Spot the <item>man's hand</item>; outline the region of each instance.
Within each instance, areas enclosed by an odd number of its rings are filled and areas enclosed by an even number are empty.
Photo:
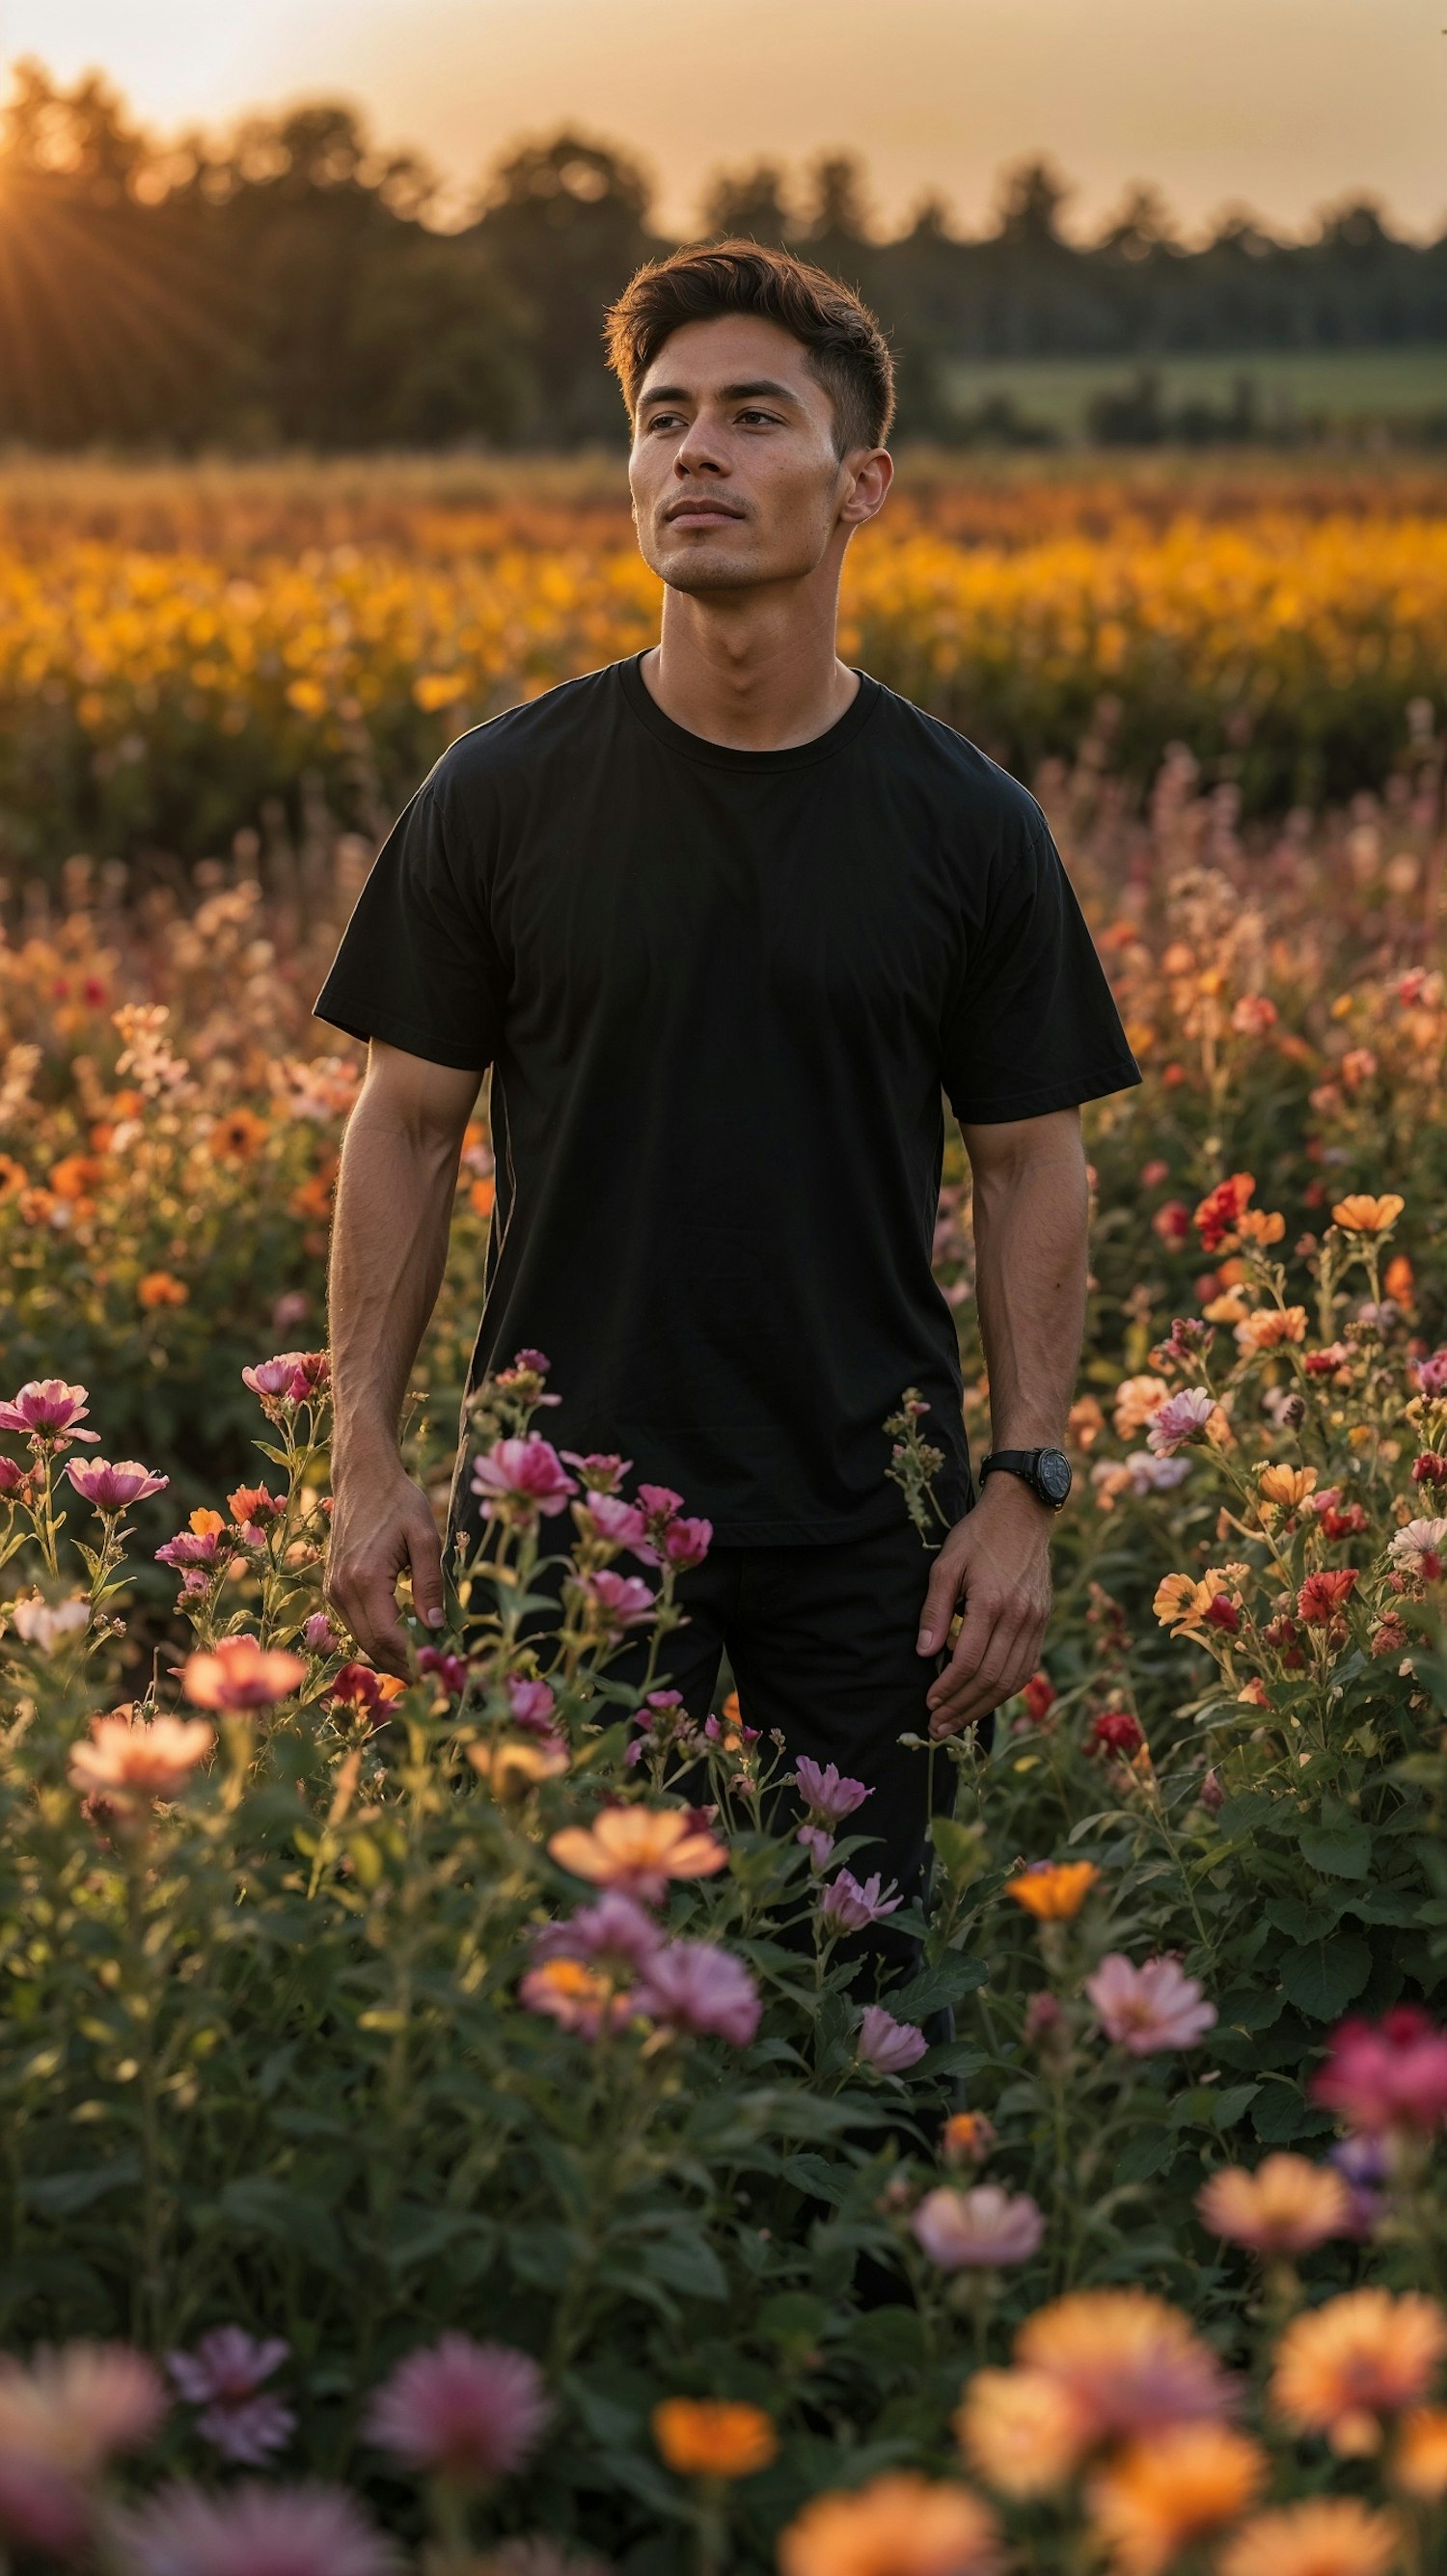
[[[1052,1598],[1048,1553],[1052,1514],[1014,1477],[1002,1471],[987,1480],[973,1509],[953,1527],[940,1549],[928,1584],[918,1642],[920,1655],[936,1654],[945,1643],[955,1607],[962,1599],[965,1613],[950,1661],[928,1691],[931,1736],[941,1739],[982,1718],[1019,1690],[1036,1668]]]
[[[413,1678],[408,1639],[397,1614],[396,1586],[399,1573],[410,1570],[413,1601],[426,1626],[440,1626],[444,1616],[442,1549],[431,1507],[421,1487],[407,1475],[396,1453],[366,1453],[334,1475],[334,1495],[324,1594],[364,1652],[379,1668],[405,1679]]]

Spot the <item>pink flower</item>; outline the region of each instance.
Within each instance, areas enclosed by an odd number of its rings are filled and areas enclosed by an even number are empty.
[[[795,1842],[805,1848],[809,1854],[811,1871],[815,1873],[822,1872],[834,1850],[834,1838],[823,1827],[807,1823],[799,1828],[795,1836]]]
[[[1447,1347],[1413,1364],[1412,1373],[1421,1391],[1428,1396],[1437,1396],[1447,1393]],[[0,1416],[0,1426],[4,1417]]]
[[[182,2484],[163,2490],[123,2518],[121,2528],[127,2576],[397,2576],[398,2555],[346,2492],[318,2483],[273,2486],[247,2480],[215,2496]]]
[[[899,2074],[915,2064],[926,2053],[929,2043],[922,2029],[912,2024],[899,2022],[880,2006],[870,2005],[864,2008],[856,2048],[861,2062],[884,2074]]]
[[[593,1621],[606,1637],[616,1636],[647,1621],[655,1607],[655,1596],[640,1578],[621,1575],[607,1568],[591,1572],[579,1579],[578,1590],[592,1614]]]
[[[707,1518],[679,1518],[669,1523],[662,1533],[660,1544],[665,1561],[680,1570],[686,1570],[704,1561],[712,1542],[713,1525]]]
[[[823,1768],[809,1757],[800,1757],[796,1764],[796,1783],[812,1815],[827,1823],[837,1823],[857,1809],[874,1792],[861,1781],[841,1774],[833,1761]]]
[[[254,1635],[242,1634],[221,1638],[214,1649],[190,1654],[182,1670],[182,1688],[188,1700],[195,1706],[232,1711],[268,1707],[293,1694],[307,1677],[304,1659],[284,1650],[266,1650]]]
[[[294,2411],[275,2393],[261,2393],[263,2384],[287,2357],[291,2347],[281,2338],[257,2340],[237,2325],[218,2327],[201,2338],[193,2353],[173,2352],[167,2356],[167,2368],[179,2395],[189,2403],[204,2408],[195,2428],[234,2465],[259,2466],[285,2446],[297,2423]]]
[[[608,1890],[596,1903],[581,1909],[566,1921],[547,1924],[533,1938],[533,1956],[539,1960],[568,1958],[595,1963],[614,1964],[636,1972],[657,1956],[663,1937],[652,1916],[631,1896],[620,1890]]]
[[[836,1931],[848,1933],[863,1929],[895,1911],[904,1902],[901,1894],[886,1896],[883,1892],[881,1876],[877,1872],[861,1884],[849,1869],[843,1868],[824,1891],[820,1901],[820,1913],[825,1922]]]
[[[198,1531],[188,1529],[179,1533],[154,1552],[157,1560],[174,1567],[190,1567],[214,1564],[224,1543],[229,1558],[232,1541],[224,1529]]]
[[[1203,1388],[1191,1387],[1180,1390],[1165,1401],[1150,1418],[1146,1436],[1148,1451],[1160,1456],[1171,1456],[1179,1448],[1204,1436],[1205,1426],[1215,1408],[1215,1399]]]
[[[633,1548],[646,1539],[647,1526],[643,1513],[620,1496],[589,1487],[585,1495],[586,1509],[599,1535],[613,1544]]]
[[[1447,2117],[1447,2035],[1417,2006],[1396,2006],[1374,2025],[1353,2016],[1333,2033],[1328,2061],[1315,2077],[1311,2086],[1313,2100],[1343,2115],[1353,2129],[1377,2136],[1398,2128],[1428,2135]]]
[[[911,2215],[910,2226],[925,2255],[943,2270],[992,2268],[1027,2261],[1039,2247],[1044,2231],[1044,2218],[1036,2202],[1026,2193],[1011,2195],[997,2185],[979,2184],[966,2191],[944,2185],[927,2194]]]
[[[510,1712],[515,1723],[530,1730],[551,1730],[556,1704],[554,1692],[548,1682],[511,1674],[506,1681]]]
[[[465,1688],[470,1677],[467,1657],[428,1645],[418,1648],[416,1660],[419,1671],[434,1674],[444,1690],[452,1696],[458,1696]]]
[[[27,1484],[27,1470],[17,1461],[11,1458],[0,1456],[0,1494],[11,1495],[20,1492]]]
[[[1388,1557],[1393,1566],[1403,1572],[1430,1582],[1440,1579],[1447,1547],[1447,1516],[1413,1518],[1396,1531],[1388,1546]]]
[[[88,2480],[98,2476],[115,2458],[143,2447],[158,2430],[170,2404],[160,2374],[146,2356],[127,2345],[73,2342],[59,2348],[37,2347],[27,2368],[8,2355],[0,2364],[0,2457],[28,2468],[47,2470]]]
[[[577,1489],[576,1481],[568,1476],[555,1448],[537,1432],[522,1438],[503,1438],[473,1465],[472,1491],[483,1498],[483,1517],[492,1518],[499,1512],[530,1523],[539,1513],[551,1517],[561,1512]]]
[[[623,1477],[631,1468],[633,1462],[615,1453],[580,1453],[566,1450],[560,1453],[567,1464],[577,1467],[582,1478],[591,1507],[593,1489],[611,1497],[615,1495]]]
[[[402,2361],[372,2399],[365,2423],[369,2439],[411,2468],[441,2476],[460,2484],[481,2484],[513,2473],[536,2450],[553,2410],[539,2365],[528,2354],[497,2342],[480,2343],[453,2331]]]
[[[637,1492],[638,1502],[648,1519],[666,1522],[679,1514],[682,1508],[683,1497],[671,1489],[646,1483],[639,1486]]]
[[[97,1459],[86,1462],[68,1461],[66,1471],[68,1478],[81,1497],[102,1512],[117,1512],[166,1488],[169,1478],[151,1472],[136,1460],[113,1463]]]
[[[658,1951],[644,1966],[636,1992],[636,2005],[653,2019],[677,2031],[700,2035],[716,2035],[741,2048],[752,2042],[762,2011],[761,1999],[746,1967],[729,1953],[708,1942],[673,1941]]]
[[[28,1436],[38,1444],[61,1446],[72,1439],[95,1443],[100,1435],[77,1427],[88,1413],[88,1389],[54,1378],[27,1382],[10,1402],[0,1403],[0,1429]]]
[[[301,1640],[309,1655],[334,1655],[342,1641],[324,1610],[313,1610],[311,1616],[302,1625]]]
[[[1137,1968],[1122,1953],[1107,1954],[1085,1988],[1109,2039],[1136,2057],[1196,2045],[1217,2019],[1216,2007],[1204,2000],[1201,1983],[1184,1975],[1176,1958],[1156,1956]]]
[[[296,1365],[292,1355],[287,1353],[245,1368],[241,1372],[244,1384],[262,1400],[264,1408],[270,1411],[286,1404],[300,1401],[307,1392],[305,1377]]]

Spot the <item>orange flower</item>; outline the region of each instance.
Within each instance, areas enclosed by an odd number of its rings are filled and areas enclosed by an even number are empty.
[[[1285,1232],[1285,1218],[1281,1212],[1247,1208],[1237,1218],[1236,1230],[1239,1237],[1263,1247],[1282,1240]]]
[[[1153,1609],[1158,1622],[1169,1629],[1173,1635],[1179,1635],[1199,1625],[1215,1596],[1216,1587],[1184,1573],[1171,1573],[1162,1578],[1153,1597]]]
[[[1386,2576],[1398,2563],[1402,2537],[1394,2518],[1350,2498],[1317,2498],[1260,2514],[1244,2525],[1217,2560],[1218,2576]]]
[[[952,2423],[967,2464],[999,2494],[1022,2500],[1050,2494],[1074,2476],[1094,2438],[1094,2419],[1067,2387],[1047,2371],[1017,2368],[978,2370],[967,2383]]]
[[[1418,2292],[1394,2294],[1371,2286],[1346,2293],[1295,2319],[1278,2342],[1270,2394],[1277,2413],[1298,2434],[1322,2434],[1341,2457],[1369,2454],[1381,2447],[1383,2416],[1401,2412],[1425,2398],[1447,2347],[1447,2317],[1436,2301]]]
[[[188,1516],[188,1528],[198,1536],[221,1536],[226,1530],[227,1524],[222,1514],[207,1507],[196,1507]]]
[[[182,1690],[194,1706],[233,1711],[270,1706],[294,1692],[306,1677],[305,1660],[284,1650],[265,1650],[254,1635],[244,1634],[221,1638],[213,1650],[192,1653],[182,1670]]]
[[[968,2163],[983,2164],[995,2140],[995,2131],[983,2114],[962,2110],[949,2116],[944,2124],[941,2135],[941,2152],[945,2161],[952,2164]]]
[[[1383,1275],[1384,1295],[1407,1307],[1412,1306],[1415,1286],[1415,1272],[1410,1260],[1405,1254],[1397,1254],[1387,1265]]]
[[[1229,2166],[1213,2174],[1198,2193],[1196,2204],[1205,2225],[1217,2235],[1266,2256],[1296,2256],[1347,2230],[1352,2214],[1351,2196],[1342,2177],[1332,2168],[1286,2152],[1268,2156],[1254,2171]]]
[[[188,1302],[189,1288],[168,1271],[162,1269],[145,1272],[137,1282],[136,1295],[141,1307],[149,1309]]]
[[[216,1120],[211,1128],[209,1141],[214,1151],[227,1159],[240,1162],[252,1160],[269,1133],[267,1122],[242,1104]]]
[[[299,1216],[327,1220],[331,1214],[337,1159],[334,1154],[325,1165],[291,1192],[288,1203],[290,1211]]]
[[[1390,2472],[1394,2484],[1419,2502],[1435,2504],[1447,2494],[1447,2411],[1440,2407],[1415,2408],[1403,2418]]]
[[[1116,1390],[1113,1411],[1113,1427],[1117,1436],[1123,1439],[1144,1426],[1169,1396],[1170,1389],[1165,1379],[1152,1375],[1140,1375],[1123,1380]]]
[[[1311,1494],[1318,1482],[1318,1471],[1314,1468],[1296,1468],[1283,1464],[1270,1464],[1259,1470],[1258,1488],[1262,1500],[1289,1508],[1295,1508]]]
[[[1096,2535],[1106,2546],[1118,2576],[1164,2576],[1180,2553],[1241,2516],[1255,2502],[1266,2479],[1268,2462],[1259,2443],[1215,2421],[1174,2425],[1125,2447],[1093,2480],[1087,2499]]]
[[[748,2477],[769,2466],[777,2455],[778,2439],[773,2422],[765,2411],[744,2401],[694,2400],[680,2395],[655,2405],[650,2419],[656,2444],[667,2465],[679,2475],[724,2480]]]
[[[1006,1881],[1004,1892],[1041,1921],[1059,1921],[1074,1918],[1101,1874],[1097,1866],[1088,1862],[1053,1864],[1048,1862],[1031,1865]]]
[[[1397,1193],[1388,1193],[1379,1197],[1364,1193],[1352,1193],[1334,1205],[1332,1211],[1333,1222],[1346,1232],[1377,1235],[1389,1231],[1405,1207],[1405,1199]]]
[[[1155,2433],[1167,2423],[1218,2416],[1227,2410],[1230,2391],[1219,2361],[1179,2310],[1143,2290],[1076,2291],[1029,2316],[1015,2336],[1016,2361],[1053,2379],[1077,2405],[1095,2439]]]
[[[28,1184],[28,1175],[24,1166],[8,1154],[0,1153],[0,1199],[14,1195],[24,1190]]]
[[[493,1212],[495,1201],[495,1179],[490,1175],[476,1179],[471,1183],[468,1194],[469,1202],[473,1212],[480,1218],[489,1218]]]
[[[1305,1341],[1307,1329],[1307,1315],[1304,1307],[1296,1305],[1288,1308],[1264,1307],[1251,1310],[1235,1327],[1235,1338],[1244,1353],[1254,1353],[1288,1344],[1299,1344]]]
[[[569,1767],[569,1753],[560,1741],[549,1742],[539,1739],[516,1740],[494,1744],[473,1741],[467,1748],[467,1758],[480,1777],[487,1780],[498,1802],[508,1805],[525,1796],[538,1782],[565,1774]]]
[[[215,1743],[213,1728],[203,1720],[179,1720],[163,1715],[149,1721],[134,1718],[130,1705],[91,1720],[90,1737],[72,1747],[69,1764],[70,1783],[83,1796],[96,1796],[121,1815],[130,1814],[157,1799],[173,1799]]]
[[[830,2491],[813,2499],[780,2535],[778,2549],[779,2576],[991,2576],[1001,2563],[998,2525],[988,2507],[965,2487],[931,2481],[909,2471],[887,2472],[854,2492]]]
[[[687,1811],[678,1808],[657,1810],[636,1806],[604,1807],[591,1828],[567,1827],[549,1838],[548,1851],[561,1867],[595,1884],[621,1887],[647,1901],[660,1900],[670,1880],[710,1876],[727,1865],[727,1851],[706,1828],[698,1826]]]
[[[62,1158],[53,1166],[49,1175],[49,1187],[57,1198],[79,1205],[85,1203],[103,1175],[104,1165],[97,1157],[73,1154]]]

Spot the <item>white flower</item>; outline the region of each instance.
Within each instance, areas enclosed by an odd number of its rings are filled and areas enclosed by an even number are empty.
[[[1447,1515],[1430,1518],[1415,1518],[1394,1534],[1387,1551],[1390,1560],[1397,1568],[1414,1573],[1427,1570],[1425,1561],[1430,1558],[1441,1559],[1447,1552]]]
[[[67,1633],[86,1627],[90,1616],[89,1603],[78,1595],[52,1605],[36,1594],[13,1603],[10,1615],[16,1632],[26,1643],[36,1645],[48,1656]]]

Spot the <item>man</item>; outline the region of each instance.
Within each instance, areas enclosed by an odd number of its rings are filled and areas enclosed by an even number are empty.
[[[1069,1472],[1058,1453],[1084,1328],[1087,1186],[1077,1104],[1140,1079],[1044,817],[1031,795],[965,739],[838,659],[836,590],[848,542],[883,506],[890,482],[891,359],[876,322],[844,286],[784,254],[734,242],[643,269],[610,315],[610,351],[632,419],[630,482],[641,551],[665,584],[660,644],[464,733],[420,785],[376,859],[315,1009],[371,1046],[342,1158],[330,1285],[336,1421],[329,1597],[364,1650],[393,1672],[408,1668],[394,1585],[405,1568],[423,1621],[442,1621],[443,1565],[431,1510],[398,1455],[399,1406],[442,1275],[461,1139],[488,1067],[498,1186],[473,1376],[540,1346],[562,1403],[546,1427],[562,1449],[617,1451],[715,1525],[708,1562],[684,1576],[670,1678],[703,1714],[727,1651],[747,1721],[868,1783],[869,1866],[912,1886],[926,1850],[925,1758],[899,1749],[901,1732],[964,1728],[1018,1689],[1036,1664],[1050,1600],[1048,1536]],[[929,1269],[943,1142],[942,1087],[959,1117],[973,1172],[978,1299],[1000,1469],[976,1493],[964,1436],[955,1325]],[[906,1516],[881,1423],[911,1383],[927,1397],[951,1527],[932,1561]],[[481,1532],[463,1440],[447,1536]]]

